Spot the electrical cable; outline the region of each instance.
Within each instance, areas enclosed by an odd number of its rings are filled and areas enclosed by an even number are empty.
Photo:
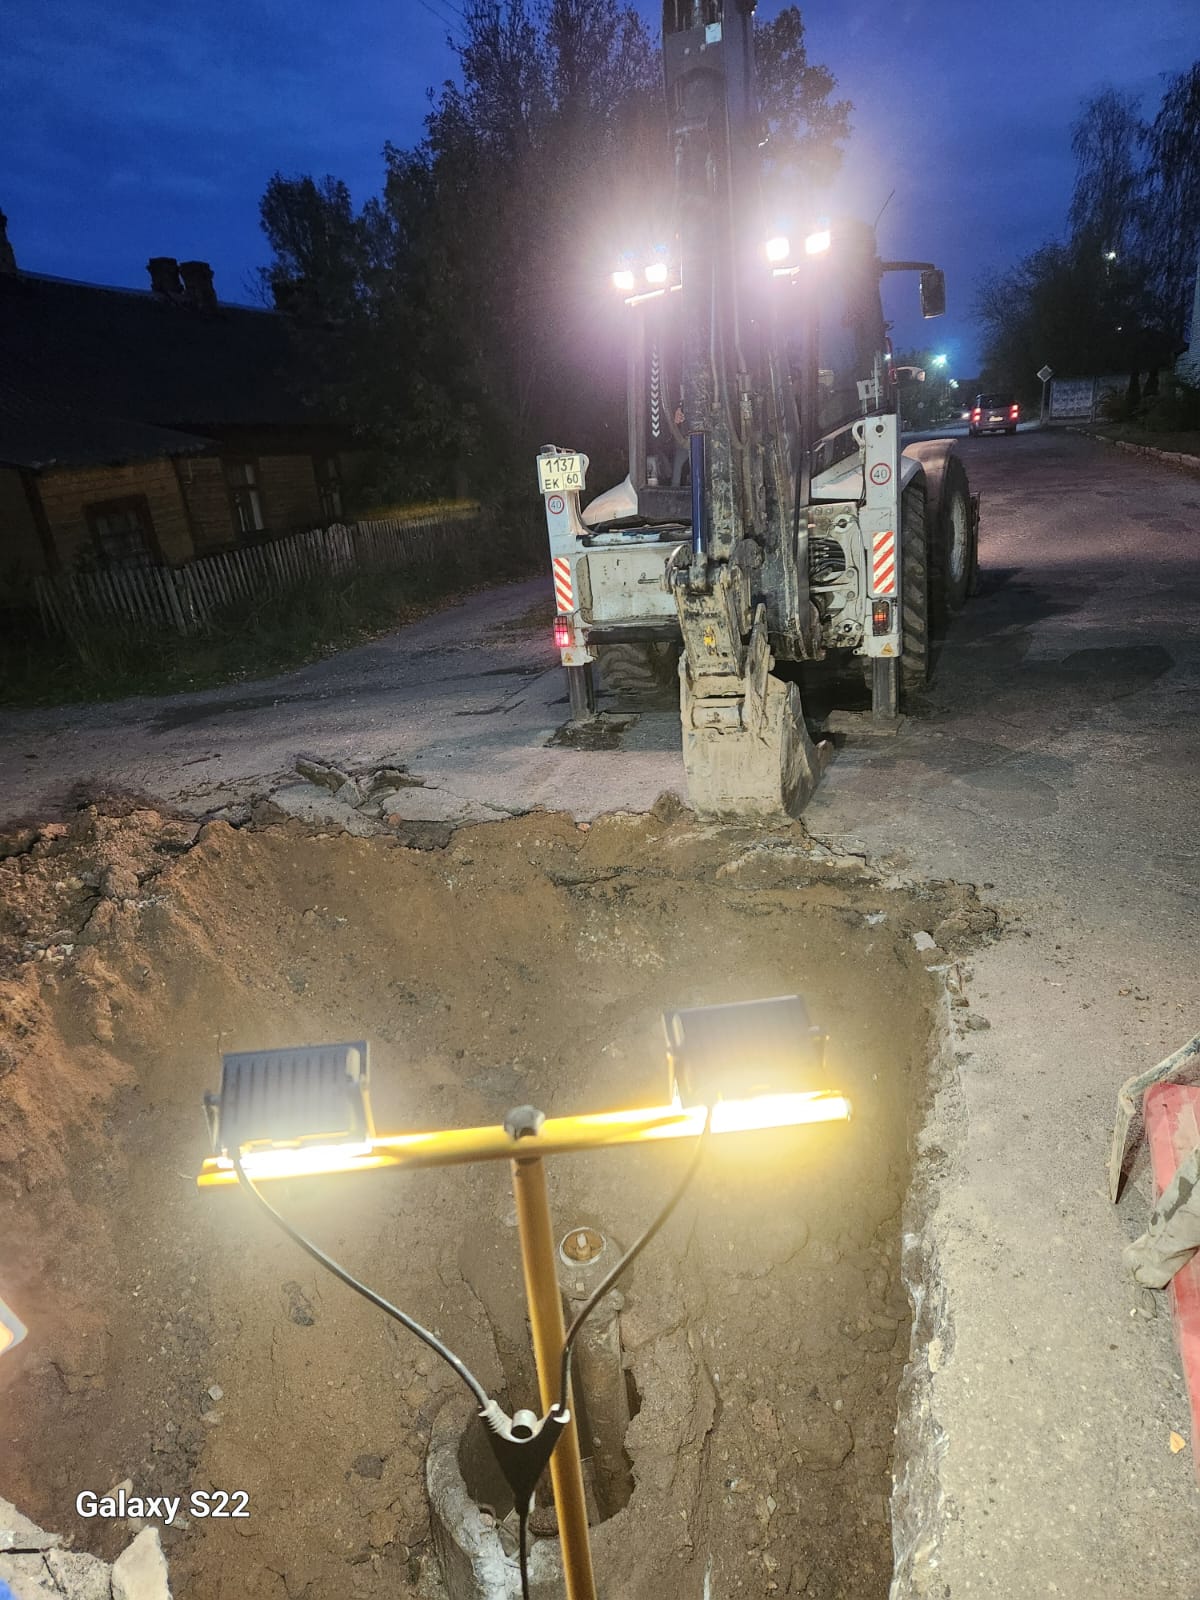
[[[561,1362],[559,1411],[567,1411],[574,1343],[586,1319],[623,1274],[668,1221],[690,1185],[706,1152],[711,1129],[711,1106],[706,1111],[705,1123],[697,1142],[697,1147],[683,1178],[665,1205],[639,1238],[603,1279],[575,1316],[564,1338]]]
[[[450,1366],[465,1384],[482,1410],[488,1406],[489,1398],[479,1381],[460,1358],[438,1339],[436,1335],[360,1281],[329,1256],[284,1218],[254,1185],[242,1167],[240,1152],[231,1152],[231,1158],[239,1183],[274,1222],[315,1261],[324,1267],[342,1282],[404,1326]]]
[[[238,1182],[276,1225],[311,1258],[346,1285],[413,1333],[453,1369],[470,1391],[482,1411],[489,1407],[489,1397],[470,1369],[430,1331],[352,1275],[289,1222],[257,1189],[242,1166],[240,1151],[230,1154]],[[706,1152],[711,1128],[710,1106],[692,1158],[680,1183],[648,1227],[604,1278],[573,1319],[564,1339],[560,1372],[560,1400],[550,1413],[567,1414],[574,1343],[586,1319],[671,1217],[692,1182]],[[518,1505],[518,1553],[522,1600],[530,1600],[527,1541],[527,1526],[530,1507]]]
[[[527,1503],[524,1507],[518,1507],[518,1550],[522,1600],[530,1600],[527,1541],[527,1528],[529,1513],[529,1507]]]

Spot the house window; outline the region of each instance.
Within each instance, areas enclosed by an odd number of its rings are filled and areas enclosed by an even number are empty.
[[[257,462],[249,459],[225,461],[225,474],[231,502],[235,530],[242,537],[263,531],[265,527],[258,478]]]
[[[95,555],[101,565],[108,568],[134,568],[160,565],[161,561],[149,506],[145,496],[135,496],[88,504],[84,508],[84,514],[91,534]]]
[[[322,520],[326,522],[340,521],[343,516],[342,480],[339,460],[336,455],[314,458],[314,467],[320,500]]]

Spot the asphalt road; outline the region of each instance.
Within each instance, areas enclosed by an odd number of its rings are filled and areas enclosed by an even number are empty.
[[[1190,1448],[1172,1454],[1170,1433],[1188,1434],[1185,1394],[1167,1320],[1137,1317],[1118,1251],[1145,1223],[1144,1195],[1134,1190],[1115,1213],[1106,1200],[1105,1163],[1118,1083],[1166,1055],[1200,1028],[1196,935],[1200,884],[1196,778],[1200,754],[1200,481],[1063,432],[1035,430],[960,443],[973,488],[983,496],[981,593],[951,630],[926,704],[889,737],[845,719],[837,757],[804,820],[818,837],[864,849],[902,875],[969,879],[1004,913],[1010,932],[976,958],[971,1009],[989,1025],[959,1039],[957,1068],[942,1085],[923,1140],[934,1187],[917,1243],[934,1264],[946,1304],[934,1353],[927,1454],[912,1491],[939,1530],[903,1593],[980,1597],[1200,1597],[1195,1466]],[[568,713],[550,639],[548,585],[538,582],[481,595],[376,643],[266,683],[160,701],[0,715],[0,823],[52,816],[81,792],[128,790],[195,815],[275,788],[301,753],[345,764],[403,762],[426,783],[412,802],[426,816],[475,818],[544,805],[588,817],[616,807],[643,809],[665,788],[683,789],[676,718],[646,715],[609,751],[548,745]]]
[[[942,1172],[923,1243],[935,1256],[948,1298],[944,1364],[933,1380],[933,1423],[946,1446],[939,1476],[946,1500],[936,1576],[951,1596],[1200,1596],[1200,1508],[1191,1449],[1171,1454],[1169,1433],[1189,1434],[1185,1394],[1166,1316],[1150,1323],[1137,1316],[1118,1250],[1145,1225],[1146,1203],[1135,1191],[1113,1212],[1104,1174],[1118,1083],[1161,1059],[1200,1030],[1198,776],[1200,768],[1200,481],[1057,430],[961,441],[973,490],[982,494],[982,592],[958,621],[942,655],[926,711],[892,740],[848,740],[805,820],[818,835],[858,839],[872,855],[899,854],[907,872],[983,883],[1013,931],[977,958],[971,1004],[991,1025],[964,1038],[958,1078],[944,1086],[924,1138]]]

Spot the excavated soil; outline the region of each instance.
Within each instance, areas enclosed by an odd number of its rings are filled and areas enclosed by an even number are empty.
[[[326,1600],[438,1593],[420,1463],[432,1417],[458,1384],[397,1327],[324,1275],[233,1192],[199,1194],[193,1177],[206,1145],[200,1097],[218,1086],[221,1050],[361,1037],[371,1041],[375,1114],[381,1128],[493,1122],[524,1101],[555,1114],[663,1099],[662,1009],[800,991],[831,1037],[830,1056],[857,1109],[851,1125],[716,1142],[691,1194],[630,1277],[622,1328],[641,1407],[627,1439],[638,1487],[628,1508],[595,1532],[602,1591],[610,1600],[772,1593],[882,1600],[892,1571],[887,1501],[898,1381],[909,1354],[909,1305],[899,1278],[899,1222],[941,990],[925,963],[949,960],[995,920],[959,885],[883,888],[858,861],[815,849],[800,826],[775,832],[706,827],[666,802],[647,817],[609,816],[588,828],[548,813],[458,831],[441,851],[286,826],[194,825],[133,808],[0,840],[0,1291],[29,1324],[29,1339],[0,1364],[4,1425],[0,1493],[80,1547],[111,1557],[130,1532],[77,1517],[74,1496],[131,1480],[135,1494],[185,1496],[198,1487],[248,1492],[251,1517],[163,1530],[179,1600]],[[441,1332],[510,1406],[533,1400],[506,1167],[493,1166],[277,1186],[272,1197],[333,1253]],[[560,1158],[549,1169],[556,1220],[633,1237],[674,1181],[686,1151]],[[921,953],[913,935],[925,930],[941,949]]]

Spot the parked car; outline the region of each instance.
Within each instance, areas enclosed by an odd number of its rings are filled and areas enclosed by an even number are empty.
[[[987,432],[1001,431],[1015,435],[1019,420],[1019,406],[1011,394],[981,394],[976,396],[975,403],[969,414],[969,435],[974,436]]]

